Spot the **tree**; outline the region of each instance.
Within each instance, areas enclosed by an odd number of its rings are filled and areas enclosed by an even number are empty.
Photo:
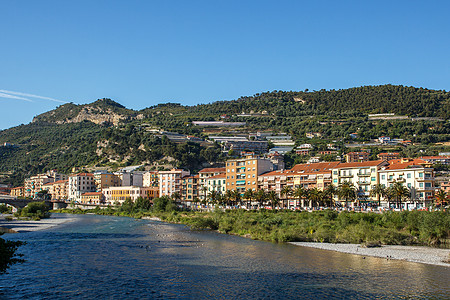
[[[309,198],[312,204],[313,207],[315,204],[320,205],[323,199],[323,192],[321,191],[317,188],[314,188],[310,190],[309,194]]]
[[[150,200],[142,197],[138,197],[135,202],[135,207],[136,209],[145,210],[149,210],[151,208],[151,204]]]
[[[344,199],[345,203],[345,207],[348,207],[348,201],[354,201],[356,198],[356,189],[354,185],[352,183],[345,181],[338,187],[338,194],[340,198]]]
[[[267,199],[270,201],[272,209],[276,209],[274,208],[279,204],[280,200],[276,192],[272,190],[267,193]]]
[[[447,205],[449,199],[448,195],[444,190],[440,189],[435,195],[435,202],[436,206],[443,206]]]
[[[23,255],[21,254],[17,254],[16,252],[17,248],[25,243],[20,241],[15,241],[5,240],[1,238],[0,239],[0,274],[5,273],[6,271],[9,266],[15,263],[20,263],[24,262],[24,260],[16,257],[20,257]]]
[[[308,190],[301,186],[294,191],[294,197],[295,197],[299,200],[297,201],[302,201],[302,205],[300,206],[304,206],[304,202],[305,200],[308,196]]]
[[[410,192],[402,183],[398,182],[394,182],[391,186],[390,188],[393,196],[396,201],[398,209],[399,208],[401,208],[401,204],[403,199],[411,197],[410,196]]]
[[[266,201],[267,196],[266,192],[263,190],[261,189],[257,191],[255,197],[256,200],[259,204],[259,208],[263,207],[264,205],[265,199]]]
[[[253,190],[251,189],[247,189],[245,192],[243,197],[247,200],[247,208],[251,207],[250,206],[251,201],[255,198],[255,194]]]
[[[180,193],[178,192],[176,192],[172,194],[171,197],[173,201],[174,201],[176,205],[180,205],[181,204],[181,200],[182,198]]]
[[[331,184],[327,186],[326,186],[323,192],[324,192],[324,199],[328,199],[329,201],[330,207],[333,207],[334,201],[334,195],[337,195],[338,192],[335,186]]]
[[[284,208],[289,206],[288,200],[289,202],[289,195],[290,197],[293,193],[293,191],[291,187],[289,186],[284,186],[280,193],[280,195],[284,195],[284,199],[286,202],[285,206],[283,203]]]
[[[386,193],[386,188],[381,184],[375,184],[377,185],[373,185],[372,188],[370,192],[370,196],[377,196],[378,206],[381,206],[381,197],[385,195]]]
[[[209,192],[208,195],[209,203],[212,205],[214,205],[218,203],[219,198],[220,194],[216,191],[212,190],[214,191]]]

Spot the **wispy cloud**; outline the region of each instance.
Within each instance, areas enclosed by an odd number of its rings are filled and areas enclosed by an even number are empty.
[[[0,98],[6,98],[13,99],[22,100],[30,102],[35,102],[30,99],[22,97],[20,97],[13,95],[8,94],[1,92],[0,93]]]
[[[0,90],[0,96],[3,95],[7,95],[11,97],[4,97],[6,98],[19,99],[23,100],[27,100],[33,102],[32,100],[25,98],[20,97],[20,96],[27,97],[35,98],[39,99],[48,100],[61,103],[70,103],[67,101],[65,101],[53,98],[42,96],[31,94],[19,92],[4,90]]]

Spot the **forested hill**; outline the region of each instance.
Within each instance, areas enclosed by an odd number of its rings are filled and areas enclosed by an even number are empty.
[[[264,111],[282,116],[291,116],[301,114],[315,115],[319,114],[340,113],[346,114],[351,113],[363,114],[386,113],[392,113],[414,117],[438,117],[448,119],[450,115],[450,93],[445,91],[411,87],[388,85],[368,86],[346,89],[296,92],[290,91],[276,91],[263,93],[248,97],[242,97],[233,101],[220,101],[210,104],[196,106],[194,109],[200,113],[210,112],[223,113],[259,112]]]
[[[35,117],[32,123],[0,131],[0,146],[7,142],[15,146],[0,147],[0,175],[9,174],[12,183],[19,184],[24,177],[54,168],[67,173],[73,167],[117,167],[133,164],[151,165],[157,161],[171,161],[173,166],[195,170],[224,158],[218,145],[210,143],[196,144],[191,142],[177,143],[155,136],[150,129],[158,129],[206,138],[211,130],[224,134],[231,134],[261,131],[284,132],[290,134],[297,144],[312,142],[320,147],[333,140],[348,141],[350,133],[358,133],[358,142],[368,141],[383,135],[408,140],[418,144],[429,145],[434,143],[450,141],[450,125],[448,121],[450,114],[450,92],[419,88],[388,85],[335,90],[305,91],[300,92],[280,91],[267,92],[230,101],[220,101],[192,106],[184,106],[174,103],[160,104],[137,111],[129,109],[109,99],[101,99],[86,105],[65,104],[53,110]],[[223,114],[231,121],[245,122],[246,126],[226,129],[208,128],[191,125],[194,120],[220,120]],[[427,119],[415,120],[407,119],[370,121],[366,115],[371,113],[390,113],[412,117],[434,117],[439,119]],[[322,137],[311,142],[305,137],[307,132],[318,132]]]

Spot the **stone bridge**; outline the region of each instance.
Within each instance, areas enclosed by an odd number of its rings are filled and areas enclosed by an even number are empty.
[[[1,195],[0,196],[0,203],[7,204],[15,207],[16,208],[23,208],[27,205],[32,202],[40,202],[44,201],[50,208],[54,209],[65,208],[67,205],[67,203],[63,201],[41,200],[17,198],[13,196]]]

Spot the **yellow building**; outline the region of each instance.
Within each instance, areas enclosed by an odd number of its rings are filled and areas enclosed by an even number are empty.
[[[12,188],[10,194],[11,196],[18,197],[25,197],[25,187],[23,186],[20,187]]]
[[[226,163],[226,190],[238,190],[243,194],[246,190],[250,189],[255,191],[258,186],[258,176],[266,172],[273,170],[273,164],[270,160],[261,158],[254,156],[248,156],[244,158],[228,160]]]
[[[92,204],[96,205],[103,204],[104,202],[104,197],[102,193],[103,192],[88,192],[83,194],[82,194],[80,202],[83,204]]]
[[[147,187],[126,186],[122,187],[113,187],[105,188],[102,192],[104,196],[106,204],[111,205],[115,205],[116,203],[121,204],[126,200],[130,199],[133,201],[140,197],[148,199],[153,199],[159,197],[159,191],[158,187]]]

